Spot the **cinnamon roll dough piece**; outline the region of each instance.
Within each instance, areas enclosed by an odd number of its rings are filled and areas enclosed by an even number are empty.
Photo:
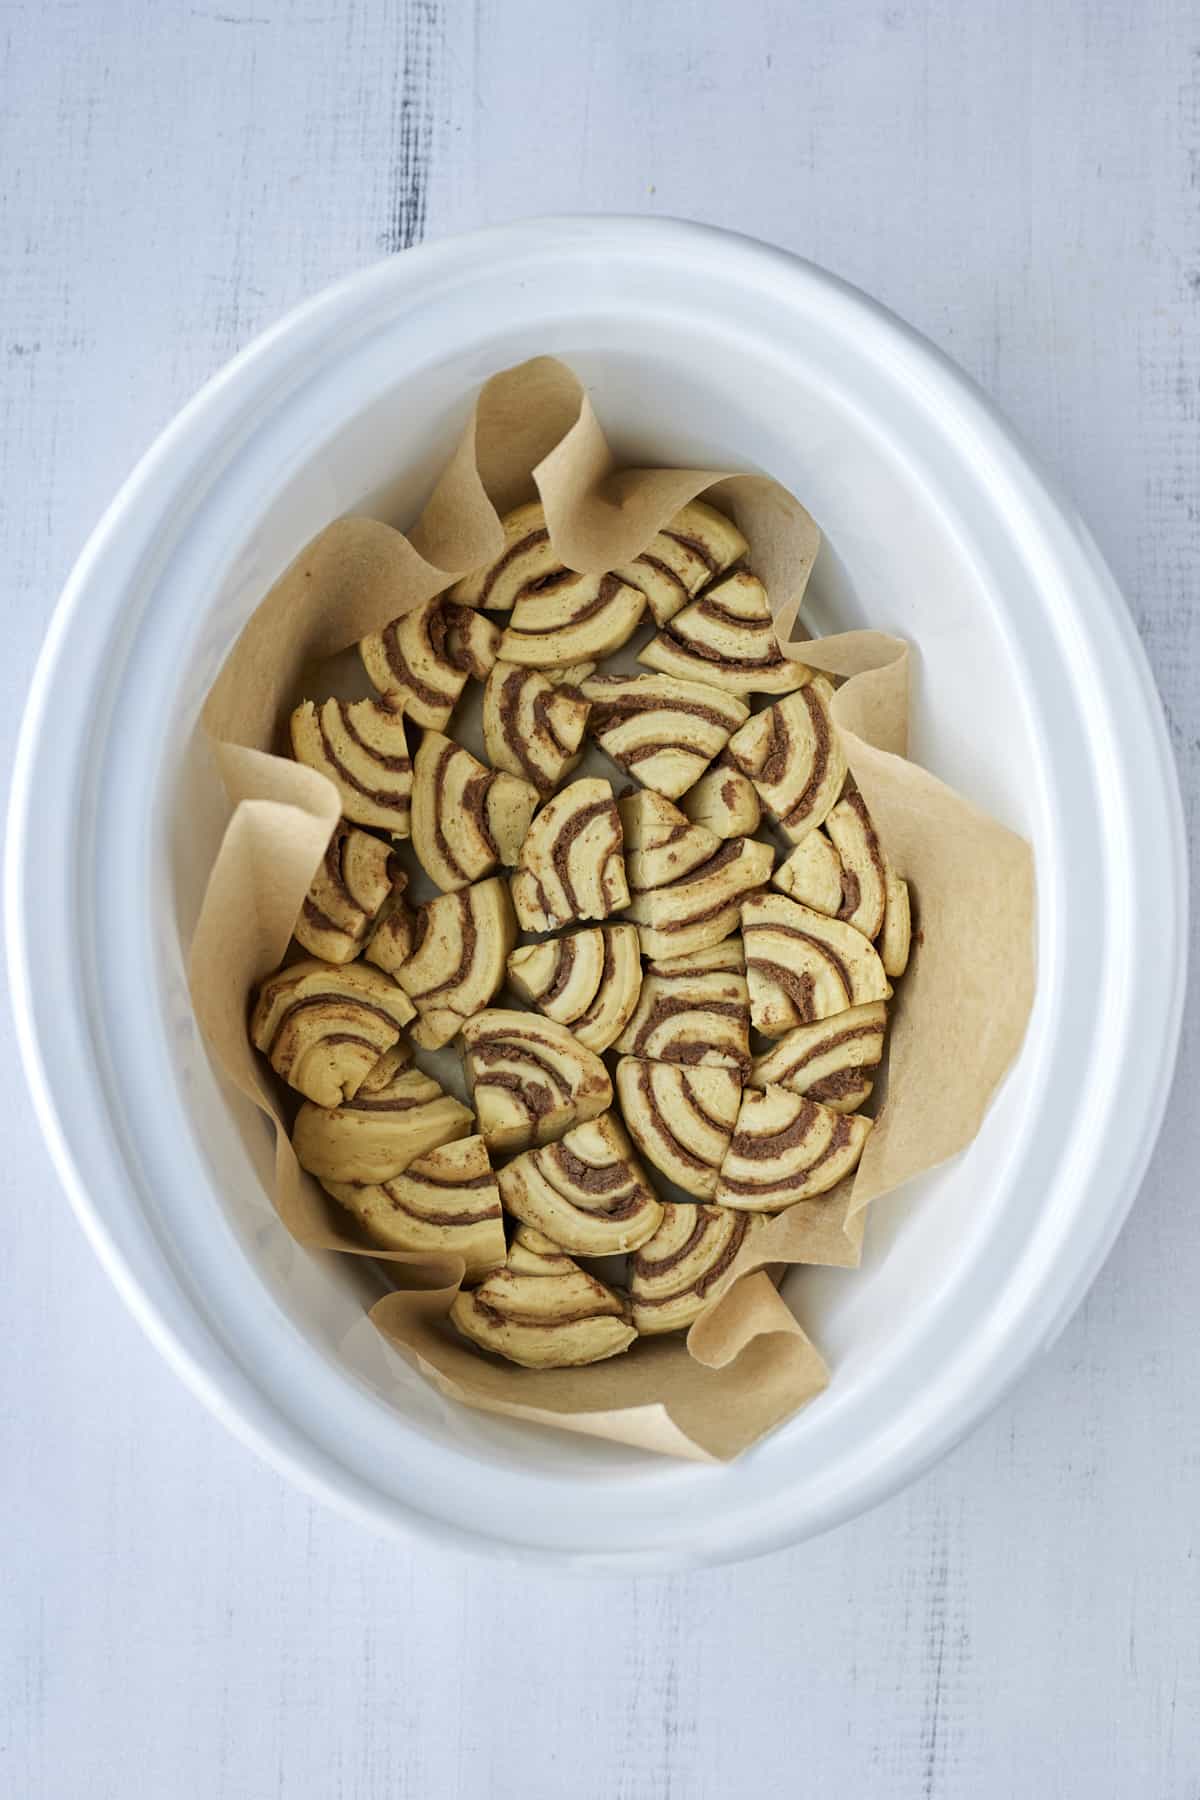
[[[583,683],[594,671],[597,665],[594,661],[581,661],[581,662],[554,667],[544,671],[546,677],[555,687],[580,689]]]
[[[407,1046],[399,1046],[380,1059],[352,1099],[331,1110],[306,1102],[298,1111],[291,1142],[301,1165],[323,1182],[384,1184],[402,1173],[420,1156],[472,1133],[472,1111],[443,1091],[436,1081],[408,1064],[411,1053]]]
[[[482,1138],[469,1135],[418,1156],[401,1174],[383,1183],[325,1181],[326,1191],[355,1216],[372,1242],[388,1250],[455,1254],[463,1257],[468,1282],[477,1280],[506,1262],[505,1234],[499,1191]]]
[[[870,1097],[875,1085],[864,1070],[847,1070],[809,1091],[808,1097],[818,1101],[837,1113],[853,1113],[858,1111]]]
[[[293,932],[297,942],[312,956],[329,963],[344,964],[357,958],[372,928],[388,903],[398,903],[408,880],[393,852],[383,840],[339,820],[304,902]]]
[[[747,971],[747,954],[741,938],[721,938],[720,943],[712,943],[702,950],[687,950],[683,956],[657,956],[646,963],[646,975],[651,976],[699,976],[703,974],[724,974],[728,976],[744,976]]]
[[[399,1040],[401,1029],[415,1014],[410,1000],[385,973],[354,963],[341,967],[308,958],[276,971],[261,983],[250,1025],[251,1039],[287,1084],[319,1105],[332,1107],[353,1096],[378,1062]]]
[[[785,657],[780,649],[766,591],[761,581],[746,571],[737,571],[680,610],[637,657],[647,667],[681,678],[703,682],[737,695],[761,693],[787,694],[797,689],[812,677],[806,665]]]
[[[417,909],[411,951],[397,966],[390,963],[391,945],[386,934],[377,948],[373,940],[366,957],[389,971],[415,1004],[419,1018],[410,1035],[422,1048],[437,1049],[450,1042],[467,1020],[491,1002],[503,983],[507,957],[516,942],[517,930],[506,880],[495,876],[464,889],[440,896]]]
[[[637,895],[627,909],[627,916],[638,924],[643,955],[655,959],[677,956],[714,946],[738,928],[740,903],[767,880],[775,854],[770,847],[747,837],[727,840],[711,859],[672,884]]]
[[[909,889],[907,882],[896,874],[890,863],[885,859],[885,908],[883,926],[878,941],[878,951],[886,974],[894,979],[903,975],[909,959],[911,940],[911,917]]]
[[[837,916],[844,902],[843,861],[823,830],[817,827],[807,834],[773,873],[772,882],[791,899],[829,916]]]
[[[493,766],[533,783],[543,800],[555,790],[565,774],[578,763],[591,703],[565,686],[555,684],[538,670],[501,661],[495,664],[484,690],[482,719],[485,745]]]
[[[779,1036],[797,1026],[829,1018],[852,1007],[890,997],[891,987],[873,945],[854,928],[777,894],[752,896],[742,907],[742,931],[746,954],[752,1022],[764,1035]]]
[[[352,702],[328,699],[319,707],[309,700],[301,703],[290,716],[290,741],[294,759],[328,776],[340,790],[342,814],[351,822],[383,829],[398,839],[409,837],[413,770],[406,739],[403,715],[370,698]]]
[[[664,1062],[698,1066],[728,1067],[743,1074],[750,1068],[750,1003],[746,975],[736,967],[711,966],[712,950],[651,965],[643,979],[638,1004],[616,1047],[621,1053]]]
[[[777,1086],[745,1090],[730,1148],[723,1163],[715,1203],[745,1210],[776,1212],[829,1191],[857,1166],[873,1121],[860,1115],[845,1115]]]
[[[803,1095],[840,1112],[854,1111],[870,1095],[871,1076],[883,1053],[887,1019],[885,1004],[880,1001],[849,1008],[827,1019],[792,1029],[764,1054],[755,1059],[748,1078],[751,1086],[777,1085]]]
[[[646,973],[667,976],[688,973],[693,974],[715,972],[744,975],[746,966],[744,946],[739,936],[730,936],[711,946],[683,954],[652,959],[646,963]]]
[[[578,1123],[595,1117],[611,1106],[612,1090],[609,1074],[597,1055],[583,1046],[566,1027],[538,1014],[508,1009],[487,1009],[463,1026],[464,1061],[482,1136],[489,1149],[517,1151],[552,1141]]]
[[[416,940],[416,914],[403,900],[396,900],[378,922],[370,936],[364,955],[364,960],[382,969],[394,978],[397,971],[412,953]]]
[[[735,525],[716,509],[701,501],[693,501],[674,515],[639,556],[616,571],[623,579],[645,592],[655,622],[662,627],[708,583],[728,568],[749,549],[746,541]]]
[[[861,793],[850,792],[832,808],[825,821],[825,829],[841,859],[843,896],[836,915],[871,939],[877,936],[883,925],[885,906],[885,857]]]
[[[448,617],[446,641],[447,654],[456,669],[465,669],[468,676],[483,683],[497,659],[500,634],[499,628],[474,608],[455,605],[447,599],[444,603]]]
[[[501,863],[513,867],[538,802],[537,789],[509,774],[488,769],[463,748],[436,731],[427,731],[416,755],[412,807],[413,849],[426,872],[442,891],[455,891],[488,875]]]
[[[590,731],[607,755],[640,782],[671,800],[681,796],[700,776],[749,716],[746,702],[711,687],[665,675],[646,674],[638,676],[596,675],[583,684],[583,693],[592,703]]]
[[[640,622],[646,605],[645,596],[613,574],[588,575],[565,572],[560,579],[518,598],[500,642],[499,656],[509,662],[546,669],[599,659],[619,649],[630,638]]]
[[[642,979],[640,948],[636,927],[623,923],[588,928],[513,950],[508,959],[509,981],[520,995],[548,1017],[567,1026],[582,1045],[600,1055],[615,1042],[636,1007]]]
[[[629,1283],[632,1319],[640,1335],[655,1335],[686,1328],[702,1313],[746,1241],[764,1223],[757,1215],[716,1206],[666,1203],[660,1229],[629,1261]]]
[[[512,895],[520,927],[529,931],[551,931],[579,920],[602,919],[628,905],[629,894],[624,863],[621,820],[609,782],[598,778],[583,778],[568,785],[544,805],[529,828],[520,849],[519,867],[512,879]]]
[[[732,764],[726,750],[706,772],[680,799],[681,809],[692,822],[702,826],[722,839],[756,833],[761,820],[761,805],[753,782]]]
[[[647,788],[630,791],[618,801],[624,841],[625,865],[630,891],[637,892],[655,888],[679,878],[717,853],[722,840],[702,826],[693,825],[673,803]]]
[[[508,1249],[507,1266],[513,1273],[536,1275],[555,1275],[569,1273],[578,1267],[560,1247],[542,1233],[526,1225],[518,1225]]]
[[[540,1254],[522,1242],[523,1232],[518,1233],[506,1267],[488,1276],[477,1289],[459,1291],[448,1314],[458,1331],[481,1348],[527,1368],[566,1368],[590,1364],[624,1352],[637,1336],[629,1320],[627,1302],[566,1257],[552,1259],[567,1267],[528,1269],[524,1261]],[[528,1234],[543,1244],[539,1233]]]
[[[440,595],[421,603],[360,642],[359,651],[366,674],[389,707],[407,714],[417,724],[443,731],[470,675],[483,680],[495,662],[500,636],[498,628],[481,614]]]
[[[729,753],[738,768],[753,780],[762,802],[794,843],[823,822],[840,795],[847,771],[844,753],[829,710],[834,688],[823,676],[815,675],[805,685],[750,720],[730,741]]]
[[[681,1190],[702,1199],[711,1197],[716,1189],[721,1164],[728,1149],[739,1108],[742,1089],[741,1075],[733,1068],[686,1066],[623,1056],[616,1066],[616,1088],[625,1123],[636,1145],[649,1162]]]
[[[625,1131],[615,1111],[575,1126],[559,1141],[526,1152],[500,1169],[498,1178],[503,1205],[511,1215],[544,1234],[570,1254],[591,1256],[628,1253],[652,1237],[662,1219],[662,1206],[638,1164]]]
[[[450,599],[470,607],[509,611],[525,596],[539,591],[571,576],[553,550],[541,502],[525,503],[509,512],[501,522],[506,546],[496,559],[456,583],[450,590]]]

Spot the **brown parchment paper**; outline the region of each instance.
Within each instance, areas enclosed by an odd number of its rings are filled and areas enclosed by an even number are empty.
[[[468,427],[407,536],[374,518],[339,518],[308,545],[254,612],[216,680],[202,718],[233,812],[209,881],[190,953],[189,980],[197,1018],[217,1065],[275,1124],[275,1206],[288,1231],[306,1247],[362,1254],[393,1265],[400,1288],[374,1305],[370,1317],[401,1354],[447,1396],[484,1410],[703,1461],[732,1458],[826,1385],[826,1366],[774,1286],[781,1264],[858,1264],[868,1202],[960,1151],[971,1139],[1022,1038],[1033,993],[1033,873],[1030,847],[906,758],[910,656],[902,641],[865,630],[808,642],[798,634],[797,619],[821,535],[798,500],[766,476],[706,470],[618,470],[586,393],[563,363],[540,357],[494,377],[482,388]],[[700,494],[734,517],[751,544],[751,563],[766,585],[784,651],[843,679],[833,707],[849,760],[892,862],[912,885],[917,939],[892,1007],[883,1102],[858,1171],[827,1196],[797,1205],[770,1222],[686,1337],[640,1340],[634,1353],[580,1370],[528,1371],[491,1361],[454,1334],[445,1319],[463,1269],[459,1259],[379,1251],[294,1159],[280,1088],[250,1047],[246,1027],[255,985],[285,957],[293,924],[339,815],[334,784],[278,755],[283,722],[300,697],[322,698],[321,664],[495,555],[503,545],[500,513],[540,495],[555,548],[569,567],[599,573],[634,557],[681,506]]]

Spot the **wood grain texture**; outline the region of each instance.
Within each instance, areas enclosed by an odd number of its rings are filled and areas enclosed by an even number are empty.
[[[1200,334],[1200,23],[1189,0],[804,0],[656,0],[474,0],[198,0],[8,0],[3,11],[0,460],[7,634],[0,674],[5,759],[54,594],[117,479],[208,374],[291,304],[383,251],[517,214],[596,209],[693,215],[776,240],[863,284],[941,344],[992,390],[1087,516],[1128,595],[1161,683],[1194,827],[1200,795]],[[73,1225],[37,1138],[4,1023],[5,1352],[0,1361],[0,1522],[5,1550],[0,1638],[0,1792],[20,1797],[458,1795],[768,1798],[777,1795],[1193,1800],[1200,1791],[1200,1384],[1197,1039],[1190,1014],[1174,1107],[1133,1218],[1092,1294],[1057,1346],[981,1430],[914,1488],[854,1525],[790,1555],[685,1579],[562,1582],[384,1545],[306,1501],[221,1432],[142,1341]]]

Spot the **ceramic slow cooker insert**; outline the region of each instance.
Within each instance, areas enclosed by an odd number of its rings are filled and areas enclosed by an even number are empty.
[[[379,1526],[592,1567],[665,1567],[751,1555],[814,1533],[868,1506],[925,1466],[979,1418],[1071,1314],[1115,1238],[1152,1147],[1169,1083],[1184,991],[1185,899],[1180,805],[1156,695],[1124,606],[1091,541],[981,395],[929,346],[866,298],[797,259],[726,233],[654,220],[578,219],[514,225],[406,253],[327,291],[256,342],[202,391],[155,445],[99,524],[60,601],[29,705],[16,771],[7,863],[10,970],[19,1028],[39,1114],[76,1212],[128,1304],[172,1363],[234,1430],[300,1481]],[[321,526],[349,509],[409,523],[487,375],[541,351],[563,356],[584,379],[616,450],[627,462],[763,468],[804,500],[826,536],[805,610],[814,631],[872,625],[908,637],[917,649],[912,755],[1033,842],[1038,874],[1038,995],[1023,1051],[968,1152],[873,1208],[861,1271],[798,1270],[783,1290],[833,1367],[829,1391],[730,1467],[682,1464],[455,1408],[404,1366],[363,1317],[380,1279],[367,1260],[306,1253],[289,1239],[269,1203],[270,1128],[215,1077],[190,1013],[184,972],[187,944],[227,812],[196,733],[200,702],[239,629],[278,573]]]

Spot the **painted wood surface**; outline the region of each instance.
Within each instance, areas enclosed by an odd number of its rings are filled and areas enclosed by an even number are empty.
[[[0,118],[0,473],[6,636],[0,679],[4,762],[55,591],[120,476],[194,389],[253,334],[328,280],[422,239],[524,214],[595,209],[691,215],[801,250],[878,295],[962,362],[997,397],[1089,519],[1129,598],[1161,683],[1193,822],[1200,793],[1200,333],[1200,17],[1188,0],[653,0],[289,0],[5,0]],[[459,1796],[959,1796],[1161,1800],[1200,1795],[1199,1056],[1190,1014],[1175,1098],[1151,1173],[1110,1263],[1059,1344],[977,1434],[904,1495],[820,1543],[752,1565],[680,1579],[566,1582],[384,1545],[306,1501],[219,1430],[141,1339],[72,1222],[38,1139],[5,1020],[0,1115],[5,1213],[0,1417],[0,1792],[18,1797]]]

